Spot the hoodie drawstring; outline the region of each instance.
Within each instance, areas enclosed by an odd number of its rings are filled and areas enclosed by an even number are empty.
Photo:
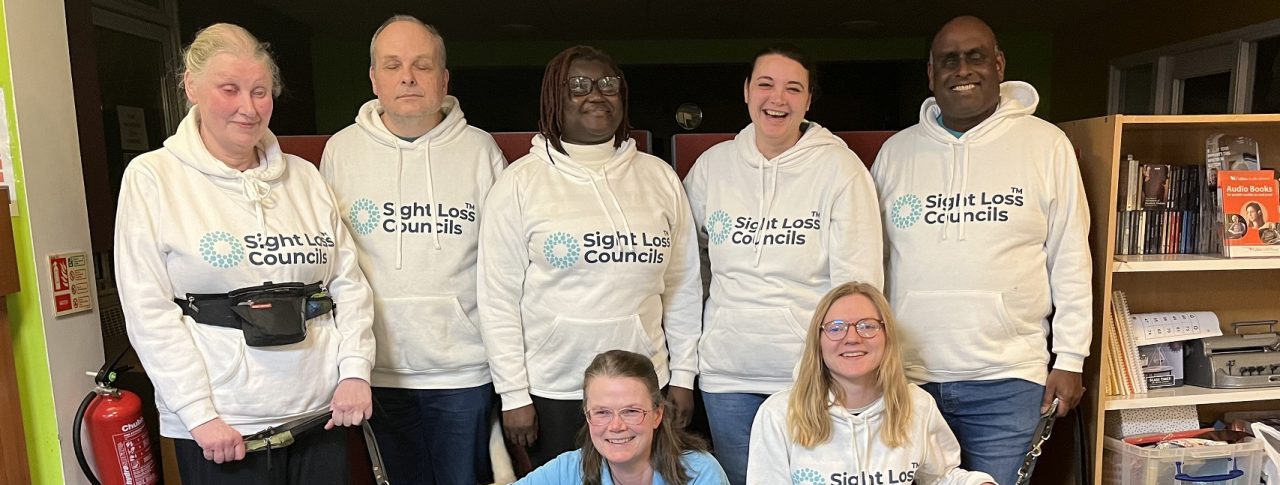
[[[395,207],[398,212],[402,206],[403,179],[403,150],[397,145],[395,148],[397,155],[396,180],[398,180],[395,202]],[[403,250],[403,230],[397,230],[396,263],[395,268],[398,270],[402,268]]]
[[[617,235],[620,231],[611,211],[605,202],[604,197],[594,176],[588,176],[591,186],[602,209],[609,221],[613,234]],[[608,183],[607,173],[602,167],[601,172],[601,176],[604,180],[606,185],[606,190],[609,194],[613,204],[623,221],[623,227],[627,234],[631,234],[631,229],[623,211],[617,199]],[[623,249],[629,251],[633,249],[630,243],[630,237],[621,237]]]
[[[960,194],[967,194],[968,190],[969,166],[970,162],[969,158],[970,152],[967,145],[961,145],[963,153],[961,166],[959,167],[960,173]],[[962,216],[958,224],[958,241],[964,241],[966,238],[966,218]]]
[[[248,173],[242,174],[242,192],[245,198],[255,205],[257,219],[261,232],[266,233],[265,216],[264,208],[266,209],[274,207],[274,201],[270,196],[271,187],[270,184]]]
[[[760,262],[764,246],[760,237],[760,233],[765,223],[765,218],[771,211],[776,191],[778,180],[778,174],[780,163],[774,163],[772,167],[772,180],[770,186],[766,189],[765,184],[764,168],[763,163],[759,166],[760,184],[762,192],[760,202],[758,208],[757,226],[753,233],[754,247],[754,254],[753,267],[758,267]]]
[[[432,171],[432,165],[430,153],[430,142],[424,143],[424,158],[426,162],[426,172],[427,178],[426,182],[429,207],[429,211],[432,216],[432,225],[430,233],[432,233],[434,249],[439,250],[442,248],[439,235],[439,207],[434,196],[434,187]]]

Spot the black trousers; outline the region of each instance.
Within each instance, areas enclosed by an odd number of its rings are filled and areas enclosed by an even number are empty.
[[[351,474],[347,448],[348,428],[337,427],[328,431],[318,428],[295,438],[294,444],[284,448],[267,451],[248,453],[243,460],[218,464],[204,458],[203,451],[193,439],[175,439],[176,455],[183,485],[276,485],[349,484]]]
[[[582,400],[557,400],[531,396],[537,416],[538,434],[536,441],[527,449],[532,467],[535,469],[550,461],[562,453],[580,448],[575,436],[584,428],[586,423]]]

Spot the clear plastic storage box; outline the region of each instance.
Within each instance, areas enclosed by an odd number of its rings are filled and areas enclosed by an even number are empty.
[[[1110,485],[1167,485],[1178,484],[1257,485],[1266,455],[1261,441],[1253,440],[1230,445],[1189,448],[1162,449],[1138,447],[1111,437],[1105,437],[1103,461],[1104,468],[1103,483]]]

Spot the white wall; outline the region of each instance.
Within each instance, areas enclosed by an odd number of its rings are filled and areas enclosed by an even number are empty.
[[[91,252],[91,247],[71,81],[64,3],[60,0],[4,0],[15,109],[17,120],[34,254],[25,256],[36,262],[43,318],[65,483],[74,484],[87,483],[77,465],[70,438],[74,414],[82,398],[92,387],[92,380],[84,372],[98,369],[103,364],[102,337],[97,310],[55,318],[49,296],[47,254],[74,251]]]

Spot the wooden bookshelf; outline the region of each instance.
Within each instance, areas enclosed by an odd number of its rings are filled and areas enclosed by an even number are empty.
[[[1094,475],[1088,483],[1103,483],[1102,442],[1106,413],[1121,410],[1183,405],[1207,406],[1199,410],[1269,407],[1280,409],[1280,388],[1233,390],[1216,390],[1190,386],[1156,390],[1141,395],[1125,396],[1106,395],[1109,365],[1100,347],[1109,337],[1112,290],[1125,291],[1132,313],[1164,311],[1214,311],[1226,333],[1231,333],[1230,322],[1280,317],[1280,258],[1225,258],[1215,255],[1115,255],[1120,160],[1131,153],[1140,161],[1184,165],[1204,164],[1206,138],[1215,132],[1252,137],[1261,147],[1261,163],[1265,168],[1280,169],[1280,115],[1138,116],[1117,115],[1063,123],[1059,125],[1071,140],[1078,156],[1091,214],[1090,243],[1093,258],[1094,308],[1093,344],[1085,368],[1085,384],[1089,392],[1079,411],[1086,421]]]

